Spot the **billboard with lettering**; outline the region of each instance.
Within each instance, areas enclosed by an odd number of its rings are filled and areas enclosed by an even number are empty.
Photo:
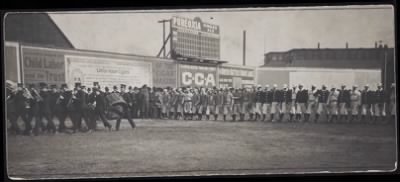
[[[255,69],[253,68],[243,66],[231,65],[224,65],[219,67],[219,86],[222,87],[229,87],[240,88],[248,86],[251,86],[255,84]]]
[[[153,86],[162,88],[169,87],[175,88],[177,85],[177,64],[173,62],[159,61],[154,61],[152,66],[154,67],[152,68],[153,74]]]
[[[220,60],[220,31],[219,26],[212,24],[204,22],[198,17],[191,19],[182,17],[174,16],[172,19],[171,29],[172,33],[172,41],[173,57],[183,57],[205,59],[216,60]]]
[[[59,86],[63,83],[65,83],[65,72],[64,55],[61,53],[47,50],[38,48],[34,48],[22,47],[22,61],[23,79],[25,84],[36,84],[40,82],[44,82],[48,84],[55,84]]]
[[[92,86],[94,82],[99,82],[103,89],[106,86],[111,88],[115,85],[119,87],[120,84],[124,84],[130,86],[135,86],[140,87],[147,83],[148,86],[152,86],[152,62],[147,62],[134,60],[98,57],[67,55],[65,57],[66,64],[65,71],[67,74],[67,84],[72,87],[75,82],[80,82],[84,85],[88,86]]]
[[[218,86],[217,83],[217,68],[214,66],[195,65],[189,64],[179,64],[179,70],[178,74],[179,86],[181,87],[185,87],[189,86],[194,87],[211,87]]]

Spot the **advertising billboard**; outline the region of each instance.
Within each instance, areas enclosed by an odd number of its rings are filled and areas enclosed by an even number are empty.
[[[65,72],[64,55],[56,52],[38,48],[34,48],[22,47],[22,61],[23,79],[25,84],[36,84],[40,82],[44,82],[50,85],[55,83],[58,87],[63,83],[65,83]]]
[[[193,65],[187,64],[179,64],[179,70],[178,75],[179,85],[180,87],[185,86],[185,87],[189,86],[194,87],[212,87],[217,86],[217,68],[214,66]]]
[[[205,59],[218,60],[220,59],[220,37],[219,33],[220,31],[219,26],[204,22],[198,17],[191,19],[175,16],[172,19],[171,29],[172,33],[172,43],[173,57],[184,57]]]
[[[17,43],[6,42],[5,44],[4,55],[5,65],[4,63],[5,69],[5,79],[8,80],[15,82],[17,82],[16,83],[21,81],[20,77],[19,56],[19,47]]]
[[[219,69],[219,86],[222,87],[227,87],[240,88],[248,86],[251,86],[255,84],[255,69],[249,68],[244,68],[229,66],[221,66]]]
[[[154,62],[153,63],[153,86],[162,88],[169,87],[175,88],[177,85],[177,64],[173,62],[156,61]]]
[[[100,86],[103,88],[107,86],[111,89],[115,85],[119,87],[120,84],[124,84],[128,86],[135,86],[140,87],[145,84],[152,87],[152,67],[151,62],[147,62],[131,60],[98,57],[80,56],[66,55],[65,58],[66,64],[65,71],[67,74],[67,83],[69,86],[73,86],[75,82],[80,82],[86,86],[92,86],[94,82],[99,82]]]

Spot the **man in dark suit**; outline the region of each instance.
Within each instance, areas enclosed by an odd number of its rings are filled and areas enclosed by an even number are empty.
[[[52,108],[51,110],[51,99],[50,94],[47,88],[47,84],[45,83],[40,83],[40,87],[41,89],[39,94],[42,99],[39,103],[39,114],[38,118],[39,122],[37,120],[34,130],[36,136],[38,133],[39,128],[42,127],[42,130],[46,130],[49,133],[53,133],[53,135],[56,131],[56,128],[54,123],[51,117],[52,113],[51,115]],[[44,118],[47,120],[47,124],[46,128],[43,128],[41,123],[43,118]]]
[[[123,98],[126,103],[123,107],[123,111],[124,112],[120,113],[120,117],[117,120],[116,125],[116,129],[118,132],[120,125],[121,119],[125,116],[126,116],[133,130],[136,126],[132,119],[131,112],[130,107],[131,109],[132,104],[131,100],[130,95],[127,91],[126,93],[126,85],[122,84],[121,85],[121,90],[120,94],[122,98]]]
[[[62,84],[57,98],[55,107],[56,113],[56,117],[57,117],[59,121],[59,125],[58,132],[65,132],[66,130],[65,121],[68,115],[68,110],[67,108],[68,102],[72,96],[72,94],[71,90],[68,90],[68,88],[67,84]]]
[[[96,123],[97,118],[100,118],[101,119],[103,123],[105,128],[108,128],[109,131],[111,131],[112,127],[111,125],[106,118],[105,114],[106,102],[104,94],[102,93],[101,92],[98,87],[94,87],[92,88],[93,92],[90,94],[89,99],[89,103],[91,107],[90,107],[92,111],[91,118],[92,127],[90,127],[94,130],[96,129],[97,121]]]

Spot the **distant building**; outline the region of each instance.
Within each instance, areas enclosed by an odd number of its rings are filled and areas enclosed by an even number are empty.
[[[264,60],[264,64],[258,68],[257,79],[257,84],[271,84],[276,83],[280,85],[285,83],[290,84],[296,84],[301,83],[307,86],[314,84],[318,85],[325,84],[330,88],[333,83],[336,86],[343,84],[350,86],[358,83],[359,87],[369,83],[374,89],[377,82],[381,82],[386,86],[394,81],[394,49],[376,45],[375,48],[345,48],[323,49],[319,48],[313,49],[293,49],[286,52],[270,52],[265,54]],[[385,73],[385,66],[387,71]]]

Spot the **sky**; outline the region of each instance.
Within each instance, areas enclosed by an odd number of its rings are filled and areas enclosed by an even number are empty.
[[[231,64],[242,64],[242,54],[243,30],[246,30],[246,65],[257,66],[262,65],[264,52],[286,51],[297,48],[316,48],[319,41],[321,48],[344,48],[347,41],[350,48],[373,47],[375,42],[380,40],[392,47],[394,46],[394,13],[391,6],[341,6],[343,7],[292,8],[215,9],[177,10],[109,11],[103,12],[88,11],[84,12],[49,12],[50,16],[69,39],[76,48],[80,49],[95,50],[151,56],[156,56],[162,45],[162,24],[156,22],[162,19],[168,19],[175,15],[189,18],[200,17],[202,21],[218,25],[220,28],[221,47],[220,59]]]

